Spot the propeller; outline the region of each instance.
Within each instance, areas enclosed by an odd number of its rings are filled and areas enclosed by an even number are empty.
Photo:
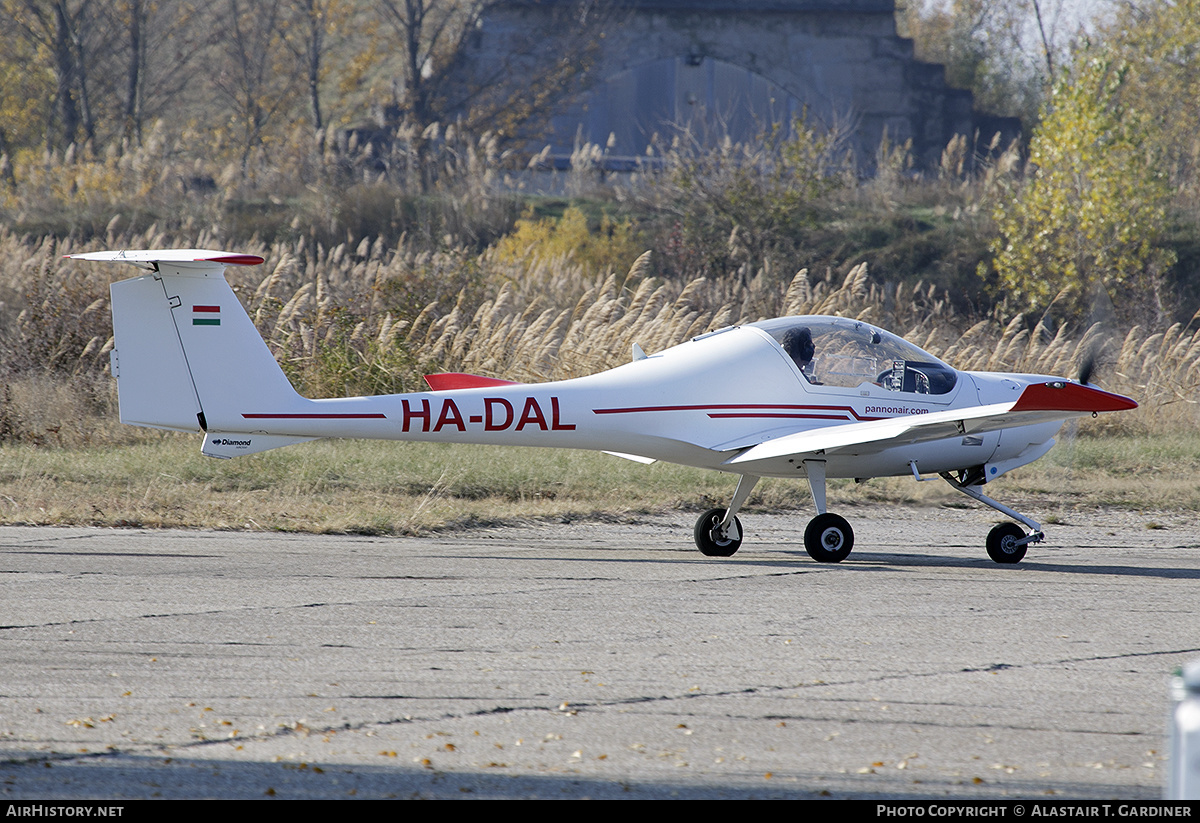
[[[1109,294],[1101,283],[1095,283],[1093,291],[1090,314],[1081,344],[1082,352],[1076,381],[1083,385],[1090,385],[1100,360],[1110,353],[1105,351],[1112,342],[1112,330],[1115,326],[1116,310]]]
[[[1097,345],[1093,344],[1087,350],[1080,364],[1077,378],[1077,382],[1085,386],[1089,385],[1096,365],[1097,355]]]
[[[1097,373],[1111,367],[1112,357],[1113,330],[1116,326],[1116,310],[1110,296],[1102,284],[1096,283],[1093,289],[1087,323],[1083,328],[1083,337],[1077,350],[1079,361],[1076,379],[1079,384],[1090,387]],[[1064,484],[1067,488],[1074,488],[1079,462],[1077,447],[1080,420],[1076,418],[1066,422],[1059,436],[1061,452],[1059,458],[1061,466],[1065,473]]]

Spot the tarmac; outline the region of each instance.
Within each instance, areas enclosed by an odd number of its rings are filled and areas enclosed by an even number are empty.
[[[1200,654],[1200,530],[1183,515],[1099,511],[1058,516],[1020,565],[995,565],[982,548],[994,518],[983,509],[864,506],[840,510],[856,529],[856,550],[841,564],[817,564],[801,548],[807,515],[742,514],[747,540],[732,559],[704,558],[690,536],[696,513],[612,518],[611,522],[536,523],[418,537],[0,527],[0,797],[6,800],[176,798],[560,798],[1159,799],[1164,785],[1169,673]]]

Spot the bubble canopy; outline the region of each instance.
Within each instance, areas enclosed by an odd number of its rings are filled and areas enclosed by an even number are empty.
[[[906,340],[863,321],[828,316],[792,316],[748,324],[771,335],[792,358],[805,378],[812,384],[852,388],[867,383],[892,391],[920,394],[947,394],[957,385],[958,373],[952,367]]]

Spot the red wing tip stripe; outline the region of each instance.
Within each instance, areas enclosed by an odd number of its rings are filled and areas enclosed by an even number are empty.
[[[242,418],[247,419],[386,419],[386,415],[382,413],[304,413],[282,414],[248,413],[243,413]]]
[[[193,305],[193,312],[218,313],[220,312],[220,306],[206,305]]]
[[[197,262],[213,262],[222,263],[228,265],[258,265],[265,262],[264,258],[254,255],[231,254],[212,257],[197,258]]]

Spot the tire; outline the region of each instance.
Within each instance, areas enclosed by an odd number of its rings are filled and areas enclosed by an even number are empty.
[[[734,555],[741,546],[741,537],[735,539],[728,536],[717,536],[716,528],[725,519],[726,509],[722,508],[715,508],[706,512],[697,520],[694,531],[694,536],[696,544],[702,554],[711,557],[728,557]],[[743,534],[740,522],[735,515],[734,524],[739,535]]]
[[[826,512],[813,518],[806,528],[804,540],[807,553],[817,562],[837,563],[849,556],[853,547],[854,539],[853,532],[848,522],[838,515]]]
[[[1019,545],[1015,542],[1027,536],[1020,526],[1013,523],[1000,523],[989,532],[986,543],[987,553],[995,562],[1005,564],[1014,564],[1019,562],[1025,557],[1027,547],[1024,543]]]

